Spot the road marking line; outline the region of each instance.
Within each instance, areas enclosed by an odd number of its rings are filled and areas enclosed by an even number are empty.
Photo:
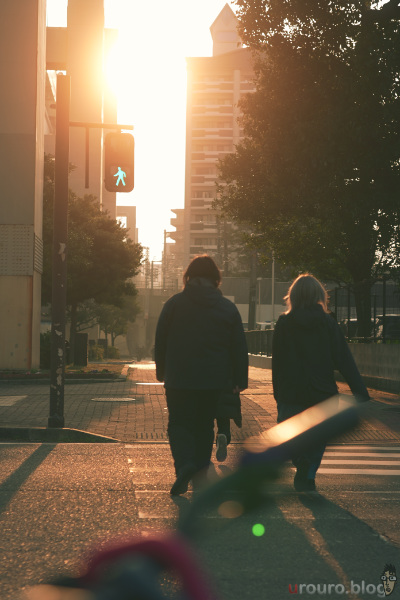
[[[345,469],[323,468],[318,468],[318,474],[338,474],[342,475],[346,474],[353,475],[370,475],[387,476],[391,476],[400,475],[400,470],[396,469],[388,469],[384,470],[374,469]]]
[[[400,445],[384,446],[380,446],[368,445],[360,446],[356,444],[344,444],[342,445],[327,445],[327,450],[340,450],[347,451],[347,449],[356,450],[372,450],[370,451],[377,450],[394,450],[398,448],[400,452]]]
[[[325,452],[324,456],[335,457],[352,456],[369,457],[376,458],[381,457],[386,458],[384,457],[391,458],[400,458],[400,450],[396,453],[365,453],[359,452],[361,453],[353,452],[328,452],[330,451]]]
[[[364,465],[369,466],[373,465],[392,466],[397,465],[395,466],[400,466],[400,461],[394,461],[396,460],[391,461],[377,460],[378,461],[371,460],[373,461],[367,460],[351,460],[353,459],[345,460],[327,460],[323,459],[321,464],[338,464],[347,465]]]
[[[97,402],[133,402],[137,399],[133,398],[121,397],[108,397],[104,398],[93,398],[90,400]]]
[[[19,401],[27,398],[29,396],[25,395],[23,396],[0,396],[0,407],[8,407],[12,406],[18,402]]]

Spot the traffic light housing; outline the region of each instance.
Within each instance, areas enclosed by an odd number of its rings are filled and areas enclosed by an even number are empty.
[[[134,139],[132,135],[128,133],[110,133],[105,136],[104,147],[105,187],[107,191],[113,192],[126,193],[131,192],[134,187]]]

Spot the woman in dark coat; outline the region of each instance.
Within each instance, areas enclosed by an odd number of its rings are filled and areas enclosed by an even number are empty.
[[[329,313],[327,307],[327,292],[318,280],[309,274],[299,275],[290,287],[286,300],[288,308],[287,312],[279,317],[274,331],[272,364],[273,388],[278,410],[278,423],[283,421],[324,400],[337,394],[338,390],[335,379],[334,370],[338,370],[347,382],[354,396],[361,401],[369,400],[369,395],[339,325]],[[293,463],[297,470],[294,481],[296,491],[315,491],[315,476],[321,462],[325,447],[325,443],[308,451],[292,457]]]
[[[209,467],[214,440],[214,420],[217,415],[217,404],[224,392],[242,391],[248,387],[248,354],[241,317],[235,305],[223,296],[218,287],[221,281],[221,274],[215,263],[207,254],[193,258],[184,275],[184,289],[166,302],[160,315],[156,331],[155,348],[156,375],[158,380],[164,382],[169,416],[168,427],[169,441],[177,478],[170,491],[172,495],[185,493],[193,476]]]

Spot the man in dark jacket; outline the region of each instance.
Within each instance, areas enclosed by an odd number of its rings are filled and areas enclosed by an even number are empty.
[[[165,303],[157,324],[155,346],[156,375],[158,380],[164,382],[169,415],[168,430],[169,440],[177,477],[170,494],[184,494],[193,475],[209,467],[214,439],[214,420],[217,415],[217,404],[222,392],[242,391],[248,387],[248,355],[241,317],[235,305],[223,296],[218,287],[221,280],[220,270],[209,256],[203,255],[193,259],[184,275],[185,289],[171,298]]]

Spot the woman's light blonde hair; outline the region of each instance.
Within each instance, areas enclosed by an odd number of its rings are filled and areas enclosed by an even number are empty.
[[[293,309],[301,307],[308,307],[320,304],[323,308],[325,312],[328,312],[328,295],[326,290],[319,280],[309,273],[305,273],[298,276],[289,288],[287,296],[284,299],[288,308],[287,313],[291,312]]]

